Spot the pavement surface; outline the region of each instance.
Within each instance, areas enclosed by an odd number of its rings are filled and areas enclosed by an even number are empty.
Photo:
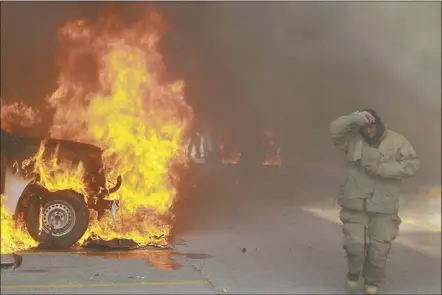
[[[260,171],[242,171],[237,168],[226,168],[215,175],[202,177],[197,187],[187,188],[177,207],[177,222],[174,251],[162,250],[95,252],[81,250],[62,252],[33,252],[23,253],[23,264],[14,270],[7,269],[1,271],[1,294],[234,294],[242,293],[265,294],[344,294],[345,254],[341,246],[342,230],[337,215],[339,208],[334,202],[335,180],[332,186],[304,171],[298,174],[273,167],[268,167]],[[441,294],[441,254],[440,197],[410,195],[403,198],[401,216],[402,220],[401,233],[393,247],[388,266],[387,280],[382,287],[382,294]]]

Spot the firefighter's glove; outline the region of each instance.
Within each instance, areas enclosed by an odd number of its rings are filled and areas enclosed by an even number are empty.
[[[358,112],[360,115],[364,116],[367,122],[367,124],[372,124],[376,122],[376,120],[374,116],[369,112],[367,111],[362,111]]]

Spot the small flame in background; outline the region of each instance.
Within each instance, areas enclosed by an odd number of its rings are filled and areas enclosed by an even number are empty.
[[[158,50],[162,18],[152,10],[141,21],[127,26],[114,15],[107,14],[99,18],[95,25],[83,20],[70,20],[59,31],[61,50],[57,60],[60,67],[59,87],[46,101],[55,112],[53,125],[50,131],[50,137],[84,142],[96,145],[104,150],[103,157],[107,179],[112,180],[121,175],[123,180],[120,190],[110,198],[120,200],[116,229],[110,214],[106,215],[98,222],[96,216],[92,216],[88,230],[80,242],[91,236],[98,236],[104,239],[121,238],[133,239],[136,243],[162,246],[167,245],[172,226],[170,209],[177,194],[176,187],[178,177],[171,168],[174,164],[185,162],[183,137],[193,117],[193,111],[184,98],[184,81],[168,82],[162,57]],[[50,190],[73,188],[80,192],[85,192],[82,182],[83,166],[69,167],[56,162],[56,154],[50,162],[42,160],[44,145],[34,158],[36,162],[35,169],[40,173],[43,184]],[[15,232],[3,229],[4,211],[2,206],[2,252],[22,250],[30,246],[11,239]],[[4,247],[4,242],[12,244]]]
[[[270,166],[278,166],[282,164],[282,162],[281,149],[277,146],[276,139],[275,135],[271,132],[270,131],[266,131],[265,133],[264,131],[264,137],[266,142],[267,148],[265,149],[269,152],[266,153],[265,161],[264,159],[263,165]]]
[[[241,153],[237,148],[233,148],[233,149],[226,146],[225,144],[221,143],[220,148],[221,154],[221,158],[222,164],[230,165],[234,165],[238,164],[242,154]]]
[[[266,151],[265,158],[262,163],[262,165],[269,166],[278,166],[282,165],[282,160],[281,149],[277,145],[276,138],[272,131],[266,131],[263,133],[264,145],[264,150]],[[222,160],[222,164],[233,165],[238,164],[241,158],[242,154],[236,147],[232,147],[221,142],[220,148]]]

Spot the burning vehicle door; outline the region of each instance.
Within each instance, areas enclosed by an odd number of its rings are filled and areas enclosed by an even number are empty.
[[[4,204],[5,208],[9,214],[15,214],[20,198],[28,185],[35,180],[35,177],[27,177],[20,169],[16,169],[13,167],[16,163],[13,156],[14,151],[17,151],[18,138],[1,128],[1,193],[5,197]]]
[[[35,177],[25,177],[22,173],[18,172],[14,173],[12,167],[9,167],[5,162],[4,181],[4,190],[2,193],[4,194],[5,198],[4,204],[6,209],[9,214],[15,214],[20,198],[28,185],[35,180]]]

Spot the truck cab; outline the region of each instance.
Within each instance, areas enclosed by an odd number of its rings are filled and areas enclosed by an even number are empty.
[[[116,185],[109,190],[106,186],[106,178],[103,167],[102,156],[102,150],[98,147],[89,144],[67,140],[29,137],[11,133],[1,128],[1,194],[5,196],[4,205],[9,214],[16,216],[23,215],[27,230],[32,237],[38,241],[42,232],[52,235],[52,247],[69,247],[78,241],[83,236],[87,229],[89,221],[89,211],[94,210],[98,212],[98,216],[102,216],[105,210],[111,209],[113,203],[104,198],[117,191],[121,185],[121,175],[117,180]],[[55,191],[51,191],[41,183],[40,176],[34,167],[36,154],[40,152],[44,146],[42,158],[46,160],[52,159],[55,155],[57,161],[68,161],[74,166],[82,163],[84,168],[83,181],[86,193],[80,193],[71,188]],[[26,161],[26,165],[22,164]]]

